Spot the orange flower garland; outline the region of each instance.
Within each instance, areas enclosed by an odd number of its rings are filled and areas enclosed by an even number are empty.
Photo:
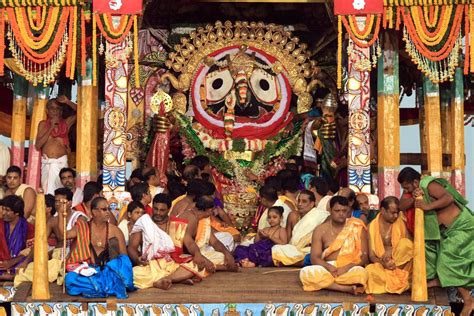
[[[81,9],[81,76],[85,77],[87,74],[87,61],[86,42],[86,35],[85,18],[85,14],[84,9]]]
[[[4,36],[2,36],[0,40],[0,75],[3,76],[4,74],[4,53],[5,47]],[[0,9],[0,34],[5,34],[5,14],[4,9]]]
[[[355,16],[349,16],[350,24],[345,16],[341,16],[342,22],[350,37],[354,43],[358,46],[362,48],[369,48],[375,43],[378,38],[380,30],[381,19],[381,15],[367,15],[366,19],[366,24],[372,25],[374,24],[373,20],[376,19],[378,20],[375,22],[375,29],[370,40],[368,40],[368,36],[372,33],[365,30],[360,31],[356,22],[354,22]]]
[[[66,73],[69,78],[73,79],[75,74],[78,18],[76,6],[69,6],[62,7],[55,6],[48,8],[36,8],[36,17],[32,16],[33,10],[29,7],[8,7],[4,10],[7,12],[11,28],[7,34],[9,41],[9,47],[16,65],[23,76],[34,85],[41,83],[46,85],[53,81],[66,60]],[[70,0],[58,1],[58,4],[66,3]]]

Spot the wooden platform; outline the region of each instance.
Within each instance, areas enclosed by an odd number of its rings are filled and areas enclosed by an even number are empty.
[[[125,300],[116,300],[117,303],[146,304],[185,304],[194,303],[198,304],[215,303],[265,303],[276,302],[283,303],[287,302],[292,303],[368,303],[368,295],[357,296],[325,290],[316,292],[304,292],[298,278],[299,270],[295,268],[257,268],[255,269],[247,269],[237,273],[217,273],[199,283],[192,286],[179,284],[174,285],[169,291],[154,289],[139,290],[129,294],[129,298]],[[71,296],[62,293],[62,287],[52,284],[50,288],[52,297],[49,302],[106,302],[106,299],[89,299]],[[411,301],[409,291],[402,295],[374,295],[370,303],[385,304],[419,304]],[[449,306],[446,291],[441,289],[430,289],[428,302],[422,303],[427,305]],[[12,302],[34,302],[31,298],[31,283],[25,283],[18,288]]]

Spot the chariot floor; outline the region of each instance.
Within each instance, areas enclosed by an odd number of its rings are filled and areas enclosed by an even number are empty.
[[[305,303],[362,303],[367,302],[367,295],[356,296],[330,291],[304,292],[299,281],[297,268],[259,268],[255,269],[246,269],[238,273],[217,273],[200,283],[193,286],[176,284],[168,291],[153,289],[140,290],[129,294],[129,299],[121,301],[134,304],[177,304],[196,303],[200,304],[211,303],[268,303],[272,302]],[[73,297],[62,293],[62,287],[55,284],[50,286],[51,294],[51,302],[105,302],[107,299],[96,299],[90,300],[79,297]],[[380,304],[413,304],[410,298],[410,291],[402,295],[373,295],[373,302]],[[447,295],[443,289],[429,289],[429,301],[423,304],[443,306],[449,306]],[[18,288],[12,302],[31,302],[31,283],[24,283]]]

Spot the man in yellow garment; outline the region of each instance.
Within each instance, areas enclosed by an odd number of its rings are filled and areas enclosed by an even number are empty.
[[[330,215],[329,219],[314,230],[311,249],[311,266],[304,267],[300,272],[300,279],[303,285],[304,291],[317,291],[322,289],[326,289],[344,292],[348,293],[359,294],[364,292],[367,280],[367,273],[363,266],[368,262],[368,247],[366,227],[364,223],[360,220],[355,218],[347,218],[350,211],[348,199],[340,196],[333,196],[330,201]]]
[[[368,280],[366,292],[374,294],[393,293],[401,294],[410,287],[409,281],[412,269],[413,245],[406,227],[405,221],[400,216],[399,201],[397,197],[390,196],[382,200],[379,213],[369,226],[369,256],[371,263],[366,268],[368,275]]]

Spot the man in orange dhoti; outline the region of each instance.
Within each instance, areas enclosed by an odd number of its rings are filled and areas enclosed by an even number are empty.
[[[322,289],[327,289],[356,294],[362,293],[365,289],[367,278],[367,271],[362,267],[368,262],[368,247],[366,227],[364,223],[359,219],[347,217],[350,211],[348,199],[340,196],[334,196],[330,201],[330,215],[329,220],[317,227],[314,231],[312,239],[311,254],[311,262],[313,265],[303,268],[300,273],[300,279],[303,285],[304,291],[316,291]]]
[[[381,201],[380,212],[372,222],[369,227],[369,256],[371,263],[366,268],[368,275],[368,280],[366,292],[375,294],[390,293],[394,293],[401,294],[410,287],[409,279],[412,267],[411,262],[413,255],[413,243],[409,237],[404,220],[400,216],[399,201],[396,197],[390,196]]]

